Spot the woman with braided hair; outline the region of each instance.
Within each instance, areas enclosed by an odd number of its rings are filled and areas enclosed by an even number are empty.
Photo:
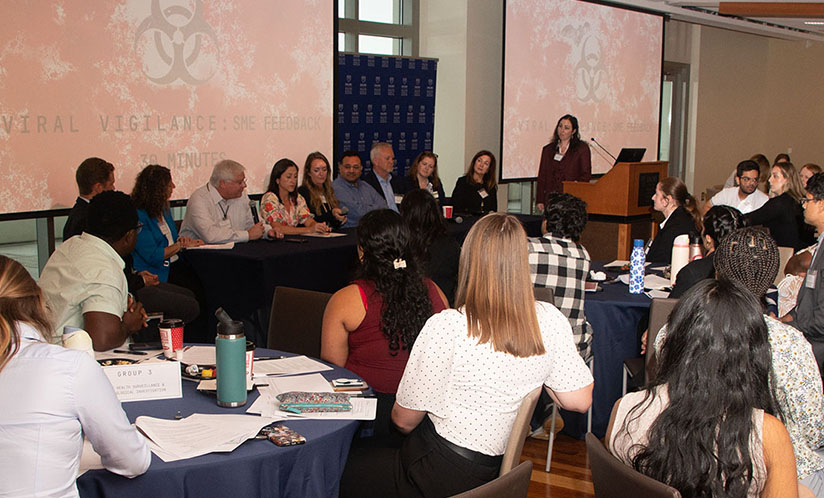
[[[320,358],[350,370],[362,377],[378,394],[378,412],[375,424],[375,436],[387,436],[391,433],[390,415],[396,391],[417,335],[428,318],[446,308],[447,300],[437,285],[423,276],[411,249],[409,231],[399,214],[387,209],[369,212],[361,218],[357,228],[358,252],[361,262],[357,280],[333,295],[324,313]]]

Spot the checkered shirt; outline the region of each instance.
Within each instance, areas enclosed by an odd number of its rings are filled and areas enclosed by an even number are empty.
[[[586,320],[584,309],[585,283],[590,267],[590,256],[583,246],[572,241],[546,234],[539,238],[529,238],[529,262],[532,281],[535,286],[549,287],[553,289],[555,305],[568,319],[571,325],[575,342],[579,353],[586,362],[590,359],[592,331],[590,324]]]

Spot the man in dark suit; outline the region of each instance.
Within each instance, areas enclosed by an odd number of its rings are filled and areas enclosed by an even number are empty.
[[[370,158],[373,170],[363,175],[361,179],[373,187],[377,192],[386,202],[388,207],[397,212],[399,211],[398,206],[401,202],[404,191],[404,186],[402,177],[393,174],[395,162],[394,152],[390,144],[383,142],[378,142],[373,145],[370,152]]]
[[[797,328],[802,331],[812,346],[819,367],[824,373],[824,282],[817,277],[824,277],[824,256],[822,249],[822,238],[824,238],[824,173],[817,173],[808,180],[806,197],[801,199],[806,222],[814,226],[819,235],[817,246],[798,295],[795,309],[784,317],[784,321],[790,322]]]
[[[88,206],[92,198],[101,192],[114,190],[114,168],[112,164],[95,156],[84,160],[76,170],[76,180],[80,194],[77,199],[75,204],[70,212],[63,230],[63,237],[64,241],[75,235],[81,234],[86,226]]]

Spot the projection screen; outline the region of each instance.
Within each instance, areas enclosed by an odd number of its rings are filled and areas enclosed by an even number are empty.
[[[0,213],[35,211],[71,206],[77,194],[74,171],[84,158],[97,155],[116,165],[116,189],[130,192],[137,172],[146,164],[157,163],[170,168],[177,187],[173,198],[184,198],[207,181],[213,164],[225,157],[245,164],[250,193],[263,191],[266,177],[276,159],[287,156],[302,166],[307,153],[318,150],[330,157],[332,150],[333,67],[333,0],[297,1],[107,0],[84,2],[10,0],[5,3],[0,22],[0,188]]]

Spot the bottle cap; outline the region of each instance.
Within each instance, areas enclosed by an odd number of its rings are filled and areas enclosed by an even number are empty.
[[[644,243],[643,239],[634,239],[633,247],[639,247],[643,248],[644,244]]]

